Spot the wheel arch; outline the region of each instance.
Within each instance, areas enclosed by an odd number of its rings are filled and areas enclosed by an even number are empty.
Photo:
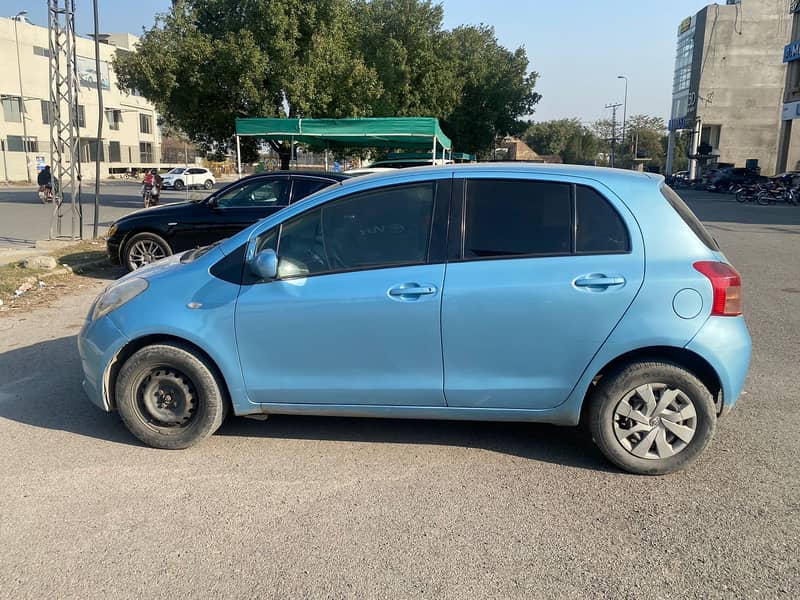
[[[105,378],[109,409],[117,411],[116,384],[121,367],[137,351],[147,346],[159,343],[169,343],[179,346],[196,354],[204,360],[212,371],[219,382],[222,394],[230,410],[232,405],[228,384],[221,370],[214,359],[202,348],[196,344],[184,338],[178,336],[166,334],[152,334],[133,339],[123,346],[116,354],[107,369]]]
[[[685,369],[695,375],[711,393],[718,416],[722,413],[723,399],[722,384],[719,376],[714,368],[705,358],[689,349],[671,346],[649,346],[632,350],[624,353],[607,362],[594,376],[583,397],[580,421],[585,423],[585,418],[593,391],[601,378],[617,369],[629,364],[651,360],[658,360],[671,362]]]

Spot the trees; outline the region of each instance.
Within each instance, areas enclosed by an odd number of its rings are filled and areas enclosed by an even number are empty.
[[[594,164],[597,158],[598,148],[598,140],[595,134],[577,118],[546,121],[531,124],[525,132],[524,138],[527,144],[539,154],[555,154],[561,156],[564,163],[573,164]]]
[[[532,113],[541,96],[533,90],[539,73],[527,71],[529,64],[524,48],[518,48],[512,52],[500,45],[496,38],[493,28],[485,26],[465,26],[456,28],[451,34],[455,80],[461,84],[459,102],[450,115],[445,116],[443,126],[459,148],[471,153],[477,153],[493,146],[497,137],[522,134],[528,124],[520,118]]]
[[[137,89],[154,103],[167,120],[176,124],[197,141],[227,146],[234,132],[235,118],[249,116],[277,116],[287,109],[290,116],[360,116],[369,114],[380,89],[375,71],[367,67],[355,43],[357,32],[351,14],[351,4],[346,0],[264,0],[246,3],[235,0],[174,0],[170,11],[160,16],[153,27],[144,33],[135,53],[118,53],[113,65],[121,87]],[[288,167],[290,150],[284,145],[279,150],[283,167]]]
[[[528,72],[528,60],[522,47],[512,52],[500,45],[490,27],[462,27],[450,32],[442,27],[442,8],[428,0],[222,0],[173,0],[170,10],[159,16],[153,27],[145,31],[135,53],[118,52],[114,65],[121,88],[136,89],[155,104],[163,117],[200,143],[225,148],[230,144],[236,117],[259,116],[351,117],[368,116],[439,116],[446,131],[460,149],[471,152],[492,146],[496,136],[519,133],[523,128],[519,118],[530,113],[540,96],[534,92],[537,74]],[[281,155],[283,167],[288,167],[289,147],[273,145]]]

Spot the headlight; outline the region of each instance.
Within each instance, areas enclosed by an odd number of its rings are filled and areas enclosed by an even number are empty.
[[[92,321],[96,320],[108,314],[126,303],[143,292],[148,288],[148,282],[144,279],[136,277],[125,281],[112,287],[101,295],[96,302],[92,315]]]
[[[114,236],[118,229],[118,227],[116,223],[112,224],[107,233],[107,238],[110,238]]]

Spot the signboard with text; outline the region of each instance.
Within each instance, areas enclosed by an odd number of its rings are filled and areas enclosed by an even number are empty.
[[[783,62],[785,63],[800,59],[800,40],[795,40],[793,43],[787,44],[784,48]]]
[[[800,118],[800,101],[794,101],[796,102],[784,103],[783,105],[782,116],[782,120],[791,120]]]

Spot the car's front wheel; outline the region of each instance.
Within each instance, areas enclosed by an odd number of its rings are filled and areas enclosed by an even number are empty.
[[[207,179],[204,183],[204,188],[207,190],[211,190],[213,186],[213,182],[211,179]]]
[[[181,180],[176,180],[174,184],[174,189],[177,191],[182,191],[185,187],[185,183]]]
[[[164,449],[182,449],[193,445],[214,433],[222,423],[227,413],[226,401],[221,386],[211,366],[195,352],[178,344],[162,343],[144,347],[133,354],[122,366],[116,384],[116,399],[119,412],[123,422],[133,435],[149,446]]]
[[[601,378],[590,400],[589,413],[589,426],[595,443],[609,460],[623,469],[636,474],[661,475],[677,471],[689,465],[700,455],[713,436],[716,424],[716,413],[711,394],[699,379],[687,370],[673,363],[655,361],[633,363],[608,374]]]
[[[155,234],[147,232],[143,232],[135,235],[125,244],[123,255],[123,263],[130,272],[146,265],[166,257],[173,253],[171,248],[165,239]]]

